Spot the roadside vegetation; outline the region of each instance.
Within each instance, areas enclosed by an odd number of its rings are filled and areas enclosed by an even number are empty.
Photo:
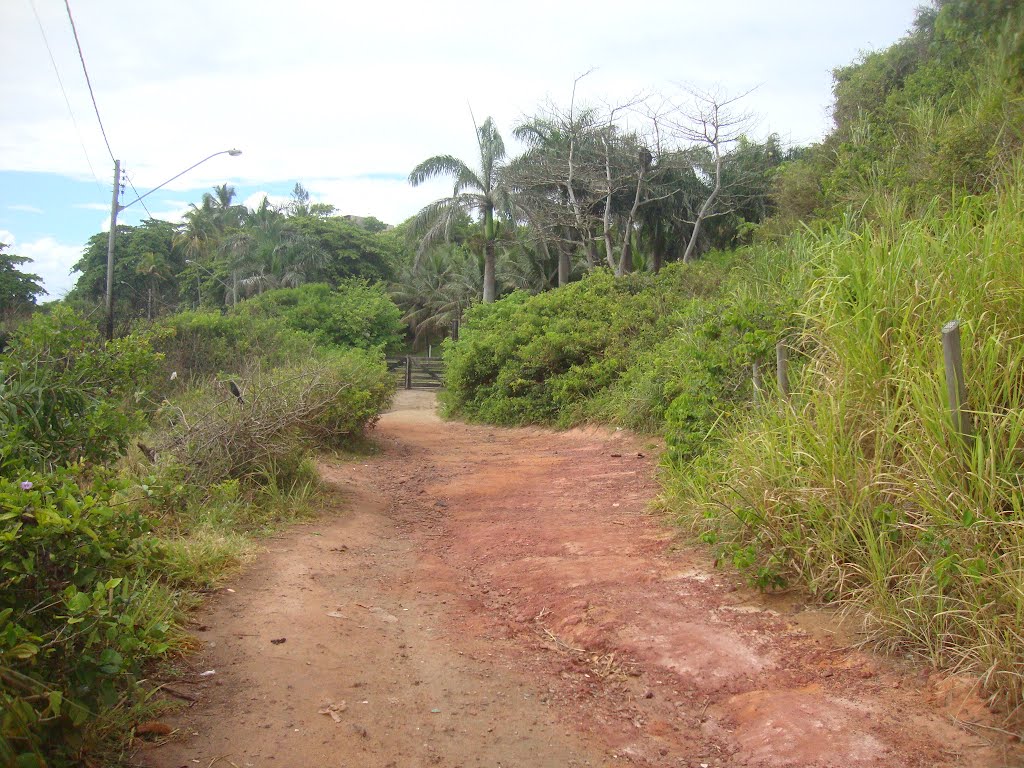
[[[1024,506],[1024,271],[1022,267],[1024,18],[1016,5],[950,1],[921,9],[914,27],[902,41],[835,70],[835,129],[820,145],[794,150],[770,172],[770,188],[753,209],[766,212],[725,228],[751,240],[712,241],[700,260],[657,268],[656,239],[624,199],[611,219],[632,232],[632,260],[657,274],[627,275],[617,260],[560,289],[531,297],[521,292],[468,311],[459,343],[447,345],[449,368],[445,407],[454,416],[505,424],[543,423],[563,427],[591,420],[664,435],[667,446],[662,469],[664,511],[764,589],[801,587],[823,602],[858,607],[877,642],[942,668],[978,674],[993,703],[1013,717],[1024,702],[1024,587],[1020,530]],[[940,329],[954,318],[962,323],[970,436],[962,435],[948,413]],[[774,384],[775,344],[780,340],[789,347],[791,395],[786,399]],[[755,398],[751,373],[758,363],[765,383]],[[686,232],[671,237],[677,255],[686,241]],[[699,177],[709,188],[714,178],[706,168]]]
[[[393,396],[382,355],[424,350],[446,338],[448,415],[502,425],[607,423],[665,437],[663,509],[763,589],[802,588],[819,600],[861,608],[878,642],[946,668],[980,675],[991,698],[1012,717],[1024,703],[1024,415],[1024,160],[1024,12],[1015,3],[944,0],[923,8],[904,40],[834,70],[834,128],[820,144],[802,148],[750,137],[741,98],[688,90],[657,102],[604,103],[550,102],[508,129],[523,151],[511,154],[492,119],[474,126],[479,154],[467,160],[440,153],[412,168],[409,182],[451,177],[454,191],[395,228],[373,219],[338,215],[297,184],[288,205],[239,206],[230,185],[217,186],[176,225],[156,220],[117,228],[115,339],[104,344],[96,330],[105,288],[106,234],[93,237],[77,265],[79,283],[63,302],[38,307],[41,287],[20,256],[0,251],[0,765],[78,765],[110,760],[151,693],[153,663],[182,648],[181,610],[252,554],[254,535],[305,514],[316,505],[315,452],[354,446]],[[939,329],[953,318],[962,321],[970,436],[954,428],[947,409]],[[775,344],[790,348],[790,397],[773,383]]]
[[[64,304],[17,324],[0,359],[0,765],[21,766],[113,764],[134,725],[153,709],[159,662],[187,648],[182,612],[255,552],[255,536],[316,510],[318,482],[313,453],[355,447],[394,395],[394,381],[383,364],[383,348],[396,342],[399,311],[381,290],[357,283],[336,293],[318,288],[281,295],[280,304],[293,312],[267,312],[276,292],[264,293],[263,309],[176,313],[104,344],[95,323]],[[304,309],[315,315],[333,309],[346,319],[327,336],[294,329]]]

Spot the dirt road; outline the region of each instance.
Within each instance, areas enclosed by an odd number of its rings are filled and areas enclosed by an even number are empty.
[[[376,430],[382,453],[366,460],[323,466],[325,478],[340,494],[336,512],[270,540],[267,550],[239,579],[213,597],[195,621],[203,648],[191,661],[194,672],[177,688],[200,699],[170,720],[178,730],[164,745],[142,747],[135,760],[151,768],[305,766],[393,767],[758,766],[999,766],[1020,764],[1019,747],[997,731],[969,685],[847,648],[848,636],[831,634],[829,616],[778,601],[770,603],[713,567],[703,551],[673,545],[673,534],[645,511],[656,490],[653,452],[635,437],[599,431],[506,430],[439,421],[428,393],[404,393]]]

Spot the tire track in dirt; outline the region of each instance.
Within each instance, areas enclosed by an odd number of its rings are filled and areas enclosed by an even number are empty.
[[[324,478],[344,496],[346,510],[281,535],[228,591],[221,591],[198,616],[204,648],[192,662],[195,672],[217,670],[196,685],[202,701],[175,718],[179,738],[138,753],[146,766],[499,766],[995,766],[1019,764],[1018,748],[993,730],[958,728],[952,717],[993,725],[969,686],[841,646],[827,631],[829,616],[764,599],[714,570],[703,551],[674,547],[672,534],[644,510],[656,491],[653,460],[640,441],[623,433],[497,429],[438,421],[427,393],[404,393],[376,430],[382,453],[365,461],[323,466]]]

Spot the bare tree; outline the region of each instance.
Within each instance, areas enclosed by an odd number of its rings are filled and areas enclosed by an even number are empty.
[[[519,124],[514,134],[528,145],[527,151],[506,166],[508,185],[518,196],[519,220],[536,231],[540,250],[547,253],[557,250],[565,268],[559,271],[565,279],[572,254],[582,253],[591,269],[603,261],[620,276],[633,271],[635,242],[645,243],[656,271],[667,253],[680,253],[685,261],[695,260],[708,219],[728,213],[738,204],[733,188],[743,186],[729,164],[730,150],[751,120],[735,108],[745,94],[731,98],[718,93],[686,89],[687,98],[636,96],[622,102],[591,106],[577,104],[577,86],[584,75],[575,80],[568,109],[548,104],[540,114]]]
[[[711,152],[713,161],[709,174],[712,180],[711,188],[700,207],[692,223],[693,227],[682,261],[689,263],[695,259],[695,249],[702,226],[708,217],[714,214],[722,192],[722,178],[723,160],[728,147],[739,139],[750,126],[752,119],[750,113],[737,110],[737,105],[750,91],[734,96],[729,96],[717,91],[705,91],[689,88],[690,104],[680,106],[670,122],[670,126],[679,138],[694,145],[706,147]]]

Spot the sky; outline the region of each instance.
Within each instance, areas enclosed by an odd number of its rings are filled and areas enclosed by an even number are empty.
[[[343,3],[318,0],[68,0],[106,135],[104,139],[88,92],[64,0],[0,0],[0,49],[5,53],[0,84],[0,242],[34,261],[24,268],[41,276],[51,299],[60,298],[75,282],[70,270],[90,237],[109,228],[113,159],[120,159],[132,184],[120,202],[127,203],[213,153],[238,147],[242,156],[217,155],[119,214],[119,223],[136,224],[149,215],[175,222],[215,184],[230,183],[251,208],[265,195],[283,202],[297,181],[308,189],[314,202],[330,203],[340,212],[398,223],[451,190],[444,181],[411,188],[405,179],[412,167],[431,155],[452,154],[472,162],[475,151],[473,120],[492,115],[511,150],[511,127],[547,102],[567,106],[575,78],[592,69],[577,90],[577,101],[616,103],[639,93],[679,94],[685,85],[737,94],[754,89],[742,102],[757,118],[751,133],[757,139],[776,132],[787,145],[819,141],[830,129],[831,71],[865,52],[886,47],[907,33],[920,0],[735,0],[721,4],[690,0],[465,2],[461,1]]]

